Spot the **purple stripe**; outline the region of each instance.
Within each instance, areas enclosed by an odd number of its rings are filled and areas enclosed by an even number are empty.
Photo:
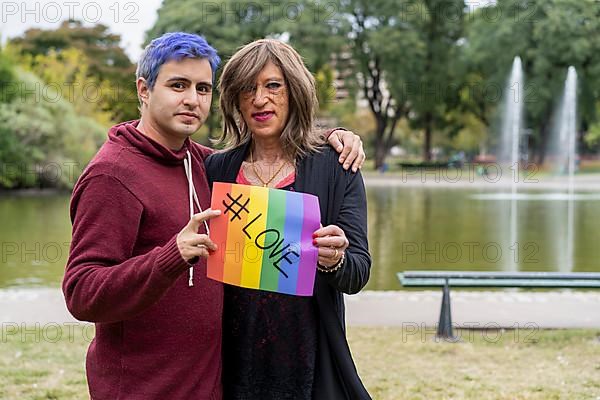
[[[320,228],[320,211],[317,197],[310,195],[303,195],[304,209],[304,222],[302,228],[301,240],[302,246],[302,256],[299,263],[298,280],[296,293],[299,295],[312,296],[314,289],[314,282],[318,257],[318,249],[312,245],[312,236],[313,232]]]
[[[283,238],[285,238],[284,245],[290,244],[290,247],[279,256],[287,254],[291,264],[282,259],[279,266],[287,273],[287,279],[283,274],[279,274],[278,291],[282,293],[295,294],[297,289],[298,271],[301,255],[301,233],[299,227],[303,225],[304,213],[303,207],[304,203],[303,199],[304,195],[300,193],[290,191],[286,191],[286,197],[285,201],[286,215]],[[292,251],[296,252],[299,256],[289,253]]]

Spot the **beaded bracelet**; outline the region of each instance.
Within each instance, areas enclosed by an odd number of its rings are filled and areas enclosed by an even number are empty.
[[[342,267],[345,260],[345,252],[343,252],[341,257],[339,261],[334,265],[330,267],[326,267],[322,266],[319,264],[317,264],[317,268],[320,272],[329,273],[335,272],[339,270]]]

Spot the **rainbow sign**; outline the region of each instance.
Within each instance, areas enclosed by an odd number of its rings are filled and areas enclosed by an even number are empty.
[[[210,237],[219,247],[217,251],[208,257],[207,276],[217,281],[242,287],[303,296],[312,296],[319,250],[312,244],[312,235],[320,226],[320,210],[317,196],[290,191],[253,186],[216,182],[213,186],[211,208],[221,210],[222,214],[210,221]]]

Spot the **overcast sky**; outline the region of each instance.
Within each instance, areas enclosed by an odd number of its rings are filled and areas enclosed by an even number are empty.
[[[22,35],[28,28],[57,28],[62,21],[71,18],[83,21],[88,26],[100,23],[107,25],[113,33],[121,34],[122,45],[131,59],[136,62],[140,55],[145,32],[152,27],[157,17],[157,11],[163,0],[102,0],[86,1],[64,0],[2,0],[0,6],[0,35],[3,43],[8,38]],[[488,3],[494,0],[466,0],[470,7],[476,7]]]
[[[3,42],[10,38],[21,35],[29,28],[57,28],[61,22],[72,17],[83,22],[88,26],[100,23],[107,25],[111,32],[120,34],[122,39],[121,43],[132,60],[137,61],[141,53],[141,46],[144,40],[145,31],[152,27],[157,17],[157,12],[162,0],[102,0],[86,1],[64,0],[2,0],[0,7],[0,32]]]

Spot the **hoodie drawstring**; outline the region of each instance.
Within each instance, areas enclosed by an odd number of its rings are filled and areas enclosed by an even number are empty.
[[[189,205],[190,219],[194,216],[194,204],[195,203],[200,213],[203,211],[201,207],[196,193],[192,175],[192,161],[190,151],[186,151],[186,158],[184,158],[184,166],[186,175],[188,182]],[[189,275],[188,286],[193,286],[193,267],[189,267]],[[209,234],[209,230],[207,222],[203,221],[207,235]]]

